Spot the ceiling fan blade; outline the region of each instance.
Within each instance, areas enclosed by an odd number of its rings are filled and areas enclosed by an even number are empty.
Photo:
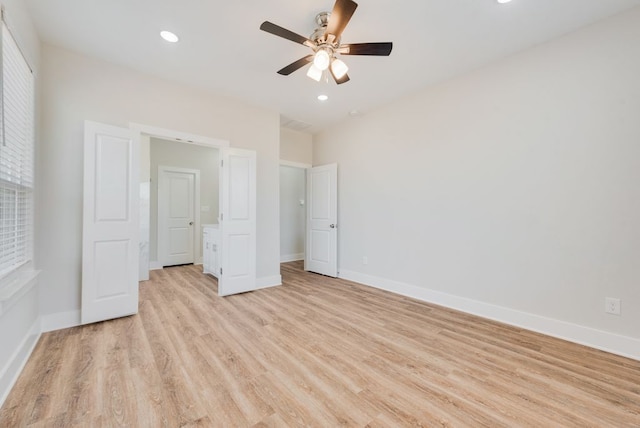
[[[350,20],[358,5],[358,4],[351,0],[336,0],[330,16],[325,35],[329,35],[330,34],[334,36],[334,40],[339,38]]]
[[[342,78],[338,79],[335,75],[333,71],[330,66],[329,70],[332,76],[338,85],[348,82],[350,79],[347,73]]]
[[[301,68],[311,62],[313,58],[313,55],[309,55],[302,58],[288,65],[277,72],[277,73],[282,75],[287,76]]]
[[[315,45],[312,41],[305,37],[272,23],[268,21],[266,21],[261,24],[260,29],[264,31],[291,41],[311,47],[314,47]]]
[[[341,45],[337,51],[344,55],[362,55],[385,56],[389,56],[391,52],[393,46],[393,42],[379,42],[375,43],[367,43],[345,44]]]

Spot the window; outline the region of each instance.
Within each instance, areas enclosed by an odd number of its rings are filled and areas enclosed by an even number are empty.
[[[7,276],[32,260],[33,246],[33,209],[34,169],[33,165],[34,153],[34,77],[16,42],[3,20],[2,25],[1,45],[2,53],[0,111],[0,279]]]

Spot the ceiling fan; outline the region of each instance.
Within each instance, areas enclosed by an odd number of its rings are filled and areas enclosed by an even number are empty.
[[[306,75],[317,81],[321,80],[324,71],[328,69],[337,84],[341,84],[351,80],[347,74],[348,68],[345,63],[338,58],[336,54],[352,55],[390,56],[392,48],[392,42],[385,42],[346,44],[341,44],[341,35],[359,4],[351,0],[336,0],[332,12],[323,12],[318,14],[315,19],[318,26],[309,38],[302,36],[268,21],[262,22],[260,29],[264,31],[311,48],[314,52],[294,62],[281,69],[277,73],[286,76],[310,63],[312,63]]]

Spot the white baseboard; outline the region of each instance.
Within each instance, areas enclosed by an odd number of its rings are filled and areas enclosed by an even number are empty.
[[[275,275],[273,276],[257,278],[256,281],[256,289],[260,289],[272,287],[282,285],[282,280],[281,275]]]
[[[163,268],[162,264],[158,261],[150,261],[149,264],[149,270],[158,270],[163,269]]]
[[[633,359],[640,360],[640,339],[620,335],[546,317],[448,294],[408,284],[343,269],[341,269],[338,277],[369,286],[464,312],[547,335]]]
[[[280,260],[281,263],[304,260],[304,253],[299,253],[297,254],[281,255]]]
[[[41,328],[40,317],[34,321],[34,322],[28,333],[0,373],[0,406],[1,408],[27,362],[41,335]]]
[[[81,318],[79,309],[74,311],[63,312],[45,315],[42,316],[42,332],[48,332],[68,328],[77,326],[81,325]]]

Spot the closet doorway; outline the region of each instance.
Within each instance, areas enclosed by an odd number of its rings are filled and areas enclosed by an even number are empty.
[[[306,164],[284,161],[280,161],[280,263],[302,260],[304,260],[305,256],[306,216],[306,169],[312,166]]]

